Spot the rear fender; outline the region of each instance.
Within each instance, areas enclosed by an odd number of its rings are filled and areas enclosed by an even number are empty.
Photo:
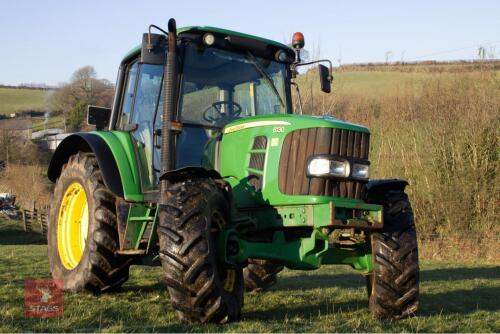
[[[107,188],[115,195],[129,201],[142,201],[143,197],[140,185],[137,168],[134,164],[133,154],[133,150],[129,147],[124,147],[123,139],[121,142],[113,133],[103,132],[104,133],[96,132],[92,133],[79,133],[73,134],[63,140],[56,149],[50,163],[48,170],[48,178],[55,183],[61,172],[63,166],[68,160],[70,156],[80,152],[91,152],[95,154],[98,164],[103,176],[103,180]]]
[[[90,133],[76,133],[65,138],[58,146],[50,162],[47,174],[49,179],[54,183],[59,176],[63,166],[69,159],[69,157],[79,152],[94,152],[100,169],[103,175],[104,182],[107,188],[117,196],[123,197],[123,187],[121,183],[117,165],[110,149],[106,143],[99,137]]]

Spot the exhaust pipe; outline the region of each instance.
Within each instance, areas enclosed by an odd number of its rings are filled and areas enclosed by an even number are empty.
[[[166,63],[164,69],[163,93],[164,99],[162,115],[163,116],[161,150],[160,176],[162,176],[167,172],[175,168],[174,144],[175,146],[175,133],[172,129],[172,125],[177,116],[177,98],[176,89],[178,68],[177,55],[177,38],[176,23],[175,19],[171,18],[168,23],[168,38],[167,43],[168,49]],[[160,204],[165,204],[167,199],[167,190],[169,183],[167,179],[160,177]]]

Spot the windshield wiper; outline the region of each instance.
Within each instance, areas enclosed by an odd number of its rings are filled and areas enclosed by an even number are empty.
[[[251,63],[256,69],[259,73],[266,81],[271,87],[273,91],[278,98],[281,105],[284,109],[285,106],[281,96],[278,91],[273,81],[268,74],[256,60],[252,53],[249,51],[247,51],[248,57]]]

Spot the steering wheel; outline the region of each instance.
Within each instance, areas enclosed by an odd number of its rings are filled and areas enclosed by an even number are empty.
[[[203,119],[207,121],[212,123],[216,123],[224,119],[238,117],[242,111],[242,107],[238,103],[230,101],[219,101],[212,103],[209,107],[204,110],[203,115]],[[232,113],[226,112],[222,112],[222,105],[232,106]],[[215,109],[215,113],[211,113],[209,112]]]

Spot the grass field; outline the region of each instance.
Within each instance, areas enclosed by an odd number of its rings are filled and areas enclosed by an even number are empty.
[[[314,272],[285,271],[281,274],[279,283],[268,292],[246,295],[242,322],[222,326],[208,325],[186,325],[180,324],[169,302],[161,270],[157,267],[132,267],[131,278],[119,292],[97,296],[85,293],[65,294],[64,317],[49,319],[26,318],[23,313],[24,279],[49,277],[47,251],[43,238],[39,234],[22,232],[18,222],[6,223],[0,220],[0,332],[36,331],[51,332],[73,331],[82,332],[105,331],[120,332],[185,331],[194,332],[363,332],[500,332],[500,266],[480,263],[471,264],[428,262],[421,263],[421,288],[420,311],[417,317],[396,322],[374,320],[368,312],[364,279],[349,269],[342,267],[326,267]]]
[[[42,117],[32,118],[33,124],[32,130],[33,132],[43,130],[45,129],[58,128],[64,129],[64,118],[61,114],[56,116],[50,117],[47,122],[45,122],[45,118]]]
[[[36,111],[43,111],[45,104],[45,100],[49,92],[45,90],[27,89],[20,89],[0,88],[0,114],[7,114],[14,113],[22,111],[27,111],[31,110]]]

